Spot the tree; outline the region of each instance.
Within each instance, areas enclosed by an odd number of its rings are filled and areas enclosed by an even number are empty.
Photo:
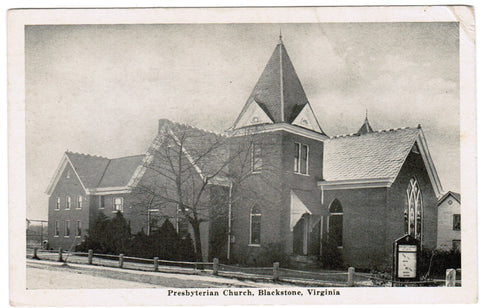
[[[239,191],[243,189],[241,183],[253,173],[255,167],[261,167],[262,162],[259,151],[254,152],[254,138],[247,137],[239,138],[230,138],[188,126],[174,123],[164,120],[157,136],[147,152],[147,157],[140,180],[134,186],[132,193],[135,197],[137,206],[144,207],[149,216],[150,211],[157,211],[164,217],[177,223],[177,229],[181,228],[180,223],[185,220],[192,232],[196,261],[202,261],[201,224],[210,221],[227,221],[228,215],[228,202],[232,203],[246,197],[258,200],[261,194],[255,193],[251,186],[245,186],[249,193],[237,194],[237,197],[232,197],[232,190]],[[271,175],[264,171],[263,176],[271,182]],[[217,191],[222,191],[220,199]],[[255,155],[260,156],[255,161]]]

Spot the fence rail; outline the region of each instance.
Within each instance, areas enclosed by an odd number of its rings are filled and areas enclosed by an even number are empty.
[[[203,273],[230,277],[252,279],[262,279],[272,281],[280,281],[321,286],[343,286],[352,287],[356,285],[368,286],[369,281],[371,286],[382,284],[384,286],[420,286],[436,285],[455,286],[455,270],[447,270],[446,279],[401,282],[369,274],[355,272],[354,268],[350,267],[347,272],[341,271],[310,271],[282,268],[275,262],[272,267],[245,267],[233,265],[221,264],[215,257],[213,262],[202,262],[161,260],[157,257],[152,259],[130,256],[95,253],[91,250],[87,252],[80,252],[56,250],[50,250],[34,248],[33,252],[27,253],[27,258],[30,254],[33,259],[41,259],[53,261],[65,262],[103,266],[148,271],[195,274]]]

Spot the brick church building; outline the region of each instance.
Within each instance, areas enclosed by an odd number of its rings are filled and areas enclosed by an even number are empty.
[[[206,203],[213,208],[222,208],[228,218],[220,223],[205,219],[202,225],[202,247],[204,259],[220,256],[235,263],[258,264],[275,246],[294,262],[309,262],[321,256],[327,244],[335,246],[341,253],[345,264],[361,268],[370,268],[391,264],[392,242],[405,234],[410,234],[420,241],[422,247],[435,249],[437,238],[437,199],[443,191],[421,127],[374,130],[366,117],[363,125],[355,133],[339,136],[327,136],[320,126],[297,75],[281,39],[232,127],[222,134],[207,133],[195,128],[160,119],[158,136],[145,155],[111,159],[67,152],[49,187],[49,241],[52,247],[67,246],[74,236],[83,237],[98,210],[110,213],[120,210],[131,224],[133,232],[148,226],[145,216],[149,209],[132,206],[139,198],[132,193],[145,178],[152,160],[156,159],[151,150],[165,145],[157,141],[167,134],[174,135],[178,142],[179,131],[202,132],[199,142],[186,145],[181,149],[202,182],[208,181],[209,189]],[[213,140],[222,142],[222,147],[207,159],[199,154],[198,148]],[[173,211],[171,217],[179,228],[177,212]],[[239,149],[246,151],[248,155],[239,155]]]

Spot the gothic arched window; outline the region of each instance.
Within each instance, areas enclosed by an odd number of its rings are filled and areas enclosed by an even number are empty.
[[[405,227],[404,226],[405,233],[411,235],[417,239],[421,240],[422,230],[423,208],[422,203],[422,196],[420,188],[417,180],[414,176],[409,182],[406,193],[406,201],[404,213]]]
[[[328,230],[329,236],[333,237],[333,238],[339,248],[343,246],[343,209],[341,204],[336,198],[331,204],[329,208],[329,212],[330,214],[328,224]]]
[[[250,217],[250,244],[253,245],[260,245],[261,233],[261,217],[262,215],[260,209],[257,205],[255,205],[251,208]]]

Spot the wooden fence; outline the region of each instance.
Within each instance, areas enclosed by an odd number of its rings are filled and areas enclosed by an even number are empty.
[[[45,250],[34,247],[32,259],[41,259],[52,260],[63,262],[79,263],[146,271],[184,273],[188,274],[201,272],[219,276],[257,280],[274,281],[281,281],[296,284],[318,286],[343,286],[347,287],[364,286],[378,285],[378,281],[384,286],[444,286],[451,287],[456,286],[456,269],[447,269],[445,280],[432,280],[401,282],[383,278],[370,274],[355,272],[355,268],[349,267],[347,272],[343,271],[306,271],[282,268],[278,262],[273,263],[271,267],[244,267],[219,263],[218,259],[214,257],[213,262],[199,262],[183,261],[161,260],[157,257],[151,259],[126,256],[122,254],[116,255],[95,253],[91,249],[87,252],[73,252],[58,250]]]

